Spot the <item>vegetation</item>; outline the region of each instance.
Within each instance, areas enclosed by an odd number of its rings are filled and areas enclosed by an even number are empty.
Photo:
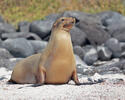
[[[43,18],[48,15],[52,13],[57,13],[62,12],[68,10],[74,10],[81,11],[89,13],[95,13],[109,10],[116,11],[124,15],[125,15],[125,1],[123,0],[0,0],[0,15],[1,15],[9,22],[14,24],[14,25],[18,23],[20,21],[26,20],[27,21],[32,21],[34,20]]]

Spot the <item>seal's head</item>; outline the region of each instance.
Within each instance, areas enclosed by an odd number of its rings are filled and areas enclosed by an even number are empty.
[[[63,30],[69,32],[75,23],[75,18],[71,17],[62,17],[58,19],[57,20],[54,24],[53,27],[55,29]]]

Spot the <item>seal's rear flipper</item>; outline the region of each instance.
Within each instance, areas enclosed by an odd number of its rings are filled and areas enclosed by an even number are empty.
[[[8,79],[8,84],[17,84],[17,82],[16,82],[11,79],[9,81]]]
[[[33,84],[29,86],[27,87],[38,87],[44,85],[42,84]]]

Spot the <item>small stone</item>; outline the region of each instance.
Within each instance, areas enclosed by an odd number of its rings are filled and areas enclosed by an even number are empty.
[[[111,84],[123,84],[124,82],[125,81],[121,78],[117,78],[113,79],[108,79],[104,82]]]
[[[125,62],[125,60],[120,60],[122,61],[117,60],[114,60],[110,61],[106,61],[108,62],[102,65],[96,66],[95,67],[95,71],[100,74],[102,75],[105,74],[111,74],[122,73],[122,70],[120,69],[123,69]]]

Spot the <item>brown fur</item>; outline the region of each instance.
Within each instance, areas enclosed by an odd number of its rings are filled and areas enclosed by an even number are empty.
[[[72,46],[70,34],[69,32],[75,22],[75,19],[70,17],[63,17],[59,19],[54,23],[50,39],[47,46],[43,51],[42,53],[36,54],[28,57],[17,63],[13,70],[10,80],[21,84],[29,83],[36,84],[45,84],[43,83],[52,84],[62,84],[66,83],[71,79],[73,79],[76,84],[80,84],[79,83],[77,76],[75,59]]]

